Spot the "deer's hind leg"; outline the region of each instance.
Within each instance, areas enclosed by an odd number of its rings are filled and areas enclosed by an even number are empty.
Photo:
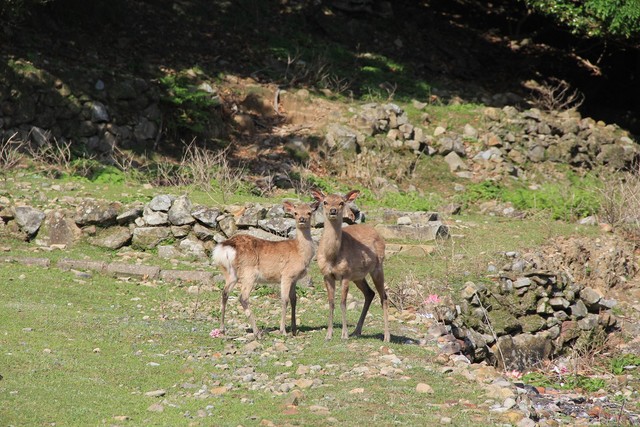
[[[254,334],[255,339],[259,339],[261,336],[261,332],[258,328],[256,322],[255,316],[250,308],[249,301],[250,294],[256,284],[253,282],[241,282],[241,286],[240,303],[243,309],[245,314],[249,320]]]
[[[390,342],[390,336],[388,316],[388,300],[387,295],[385,290],[384,279],[384,273],[381,265],[380,267],[371,272],[371,276],[375,285],[377,293],[380,297],[381,302],[383,311],[384,329],[384,335],[383,342]]]
[[[364,298],[364,302],[361,314],[355,329],[352,335],[355,336],[360,336],[362,332],[363,325],[370,306],[373,299],[375,295],[375,293],[370,287],[365,279],[353,281],[363,294]]]
[[[223,334],[225,331],[225,320],[226,306],[228,301],[229,295],[236,283],[237,283],[238,279],[234,271],[227,271],[226,269],[222,269],[225,279],[225,283],[224,287],[222,291],[221,308],[220,323],[220,329]]]

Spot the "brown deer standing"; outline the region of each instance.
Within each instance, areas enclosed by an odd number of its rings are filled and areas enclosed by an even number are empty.
[[[350,281],[353,281],[362,292],[365,299],[361,314],[353,335],[357,336],[361,335],[363,324],[369,308],[375,294],[366,281],[366,276],[370,275],[382,303],[384,322],[384,342],[390,342],[390,335],[388,321],[388,303],[384,283],[383,263],[385,254],[385,241],[373,227],[362,224],[351,225],[342,229],[344,211],[346,204],[354,200],[359,194],[359,190],[353,190],[342,196],[338,194],[326,195],[321,191],[313,190],[312,194],[315,199],[322,203],[325,220],[323,233],[320,241],[317,255],[318,265],[324,277],[324,281],[327,291],[330,309],[326,339],[332,339],[333,329],[334,301],[336,281],[341,282],[342,286],[341,304],[342,316],[342,339],[348,339],[346,316],[346,303]]]
[[[262,334],[257,327],[255,318],[249,306],[249,297],[257,282],[280,283],[280,291],[282,308],[280,332],[286,336],[285,326],[287,305],[291,303],[291,334],[296,335],[296,282],[305,275],[314,254],[314,244],[311,237],[311,217],[318,205],[317,201],[311,204],[303,203],[295,205],[285,200],[284,205],[286,211],[292,213],[296,221],[296,239],[273,242],[246,235],[236,235],[215,246],[212,255],[213,262],[221,268],[225,278],[225,284],[222,295],[221,312],[221,332],[225,331],[224,321],[227,301],[230,293],[236,283],[240,283],[240,302],[250,322],[256,339]]]

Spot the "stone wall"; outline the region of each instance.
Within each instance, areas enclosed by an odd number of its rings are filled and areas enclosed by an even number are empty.
[[[287,216],[282,204],[266,205],[255,203],[217,207],[194,205],[188,197],[160,194],[147,203],[138,202],[126,206],[120,203],[84,198],[69,200],[75,207],[40,210],[29,206],[12,206],[9,199],[0,196],[0,226],[17,238],[47,247],[67,247],[83,239],[94,245],[114,250],[127,246],[140,250],[158,249],[160,257],[193,257],[206,260],[215,242],[223,241],[238,232],[246,233],[268,240],[279,240],[293,237],[295,232],[295,220]],[[377,224],[378,228],[387,238],[399,238],[411,234],[414,240],[426,241],[449,237],[448,229],[435,213],[409,214],[396,213],[386,215],[387,220],[395,221],[397,225]],[[364,222],[364,214],[352,202],[344,220],[348,223]],[[318,240],[324,221],[322,213],[319,209],[313,216],[313,236]]]
[[[620,325],[611,310],[617,305],[615,300],[606,296],[616,288],[623,291],[627,277],[634,277],[638,271],[632,245],[612,239],[595,244],[603,247],[590,252],[582,239],[572,239],[552,244],[545,256],[540,253],[520,255],[516,253],[504,254],[506,261],[500,271],[490,276],[492,280],[486,283],[467,282],[460,292],[456,306],[440,306],[437,311],[441,324],[431,330],[439,337],[443,351],[451,353],[462,352],[474,362],[485,360],[502,368],[522,371],[569,352],[587,353],[603,347],[608,334],[618,329]],[[575,263],[577,253],[581,254],[581,264]],[[560,245],[563,249],[554,252]]]
[[[583,118],[577,111],[545,112],[535,109],[531,109],[520,112],[515,107],[485,108],[478,127],[467,124],[460,130],[445,128],[432,123],[429,114],[422,113],[420,123],[410,120],[409,116],[399,105],[370,103],[363,106],[353,115],[348,125],[334,124],[329,127],[325,141],[329,148],[358,152],[385,149],[444,156],[452,172],[461,177],[470,178],[485,178],[495,176],[522,176],[527,164],[548,161],[566,164],[579,168],[590,169],[597,166],[605,166],[617,169],[630,168],[637,164],[640,157],[640,147],[627,132],[614,125],[597,122],[590,118]],[[414,106],[419,110],[424,109],[426,104],[414,102]]]
[[[0,142],[11,140],[30,143],[32,149],[36,150],[50,144],[71,144],[74,153],[85,152],[100,160],[110,159],[116,147],[122,149],[134,149],[139,151],[156,149],[167,135],[167,130],[175,119],[171,104],[163,101],[169,94],[166,89],[155,80],[96,71],[86,71],[81,74],[67,71],[68,75],[57,76],[21,61],[15,61],[4,71],[5,75],[0,78],[10,84],[0,86]],[[209,95],[214,99],[217,95],[213,87],[193,75],[193,89]]]

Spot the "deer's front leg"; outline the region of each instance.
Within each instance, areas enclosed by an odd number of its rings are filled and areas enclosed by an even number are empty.
[[[349,280],[345,279],[342,279],[341,305],[342,319],[342,328],[341,339],[348,339],[347,320],[347,313],[346,315],[347,307],[347,299],[349,288]]]
[[[331,340],[333,332],[333,325],[335,290],[335,279],[329,276],[325,276],[324,281],[327,292],[328,301],[329,305],[329,313],[326,340]]]

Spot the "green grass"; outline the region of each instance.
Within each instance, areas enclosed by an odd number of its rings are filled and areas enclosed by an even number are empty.
[[[542,211],[548,212],[551,219],[569,221],[596,214],[600,208],[600,197],[598,191],[603,185],[594,175],[580,178],[569,174],[567,182],[557,183],[551,182],[543,183],[535,189],[527,187],[520,183],[513,185],[507,185],[491,181],[485,181],[468,185],[465,191],[459,198],[461,202],[467,204],[490,200],[495,200],[511,203],[515,208],[523,211],[538,212]]]
[[[340,425],[358,425],[365,417],[383,425],[423,422],[436,423],[443,416],[451,417],[455,425],[473,425],[482,414],[465,408],[456,389],[463,388],[465,399],[476,404],[483,399],[476,387],[460,378],[443,375],[424,362],[425,348],[397,343],[387,345],[403,360],[403,379],[375,375],[370,378],[351,373],[356,366],[370,366],[379,370],[378,353],[381,343],[377,335],[343,342],[337,338],[326,344],[321,320],[326,316],[321,304],[306,301],[300,306],[304,329],[300,336],[283,340],[291,352],[277,352],[272,346],[282,338],[272,333],[262,342],[263,350],[229,356],[224,350],[229,344],[242,345],[229,339],[213,339],[207,335],[215,323],[207,314],[218,304],[219,292],[213,292],[196,306],[194,296],[170,285],[159,283],[143,285],[100,276],[80,278],[69,272],[36,269],[15,264],[1,264],[0,269],[0,383],[0,418],[8,425],[92,425],[117,423],[114,417],[128,416],[127,425],[234,425],[258,425],[264,419],[280,424],[326,425],[328,415],[315,414],[310,408],[314,405],[326,406]],[[252,366],[256,375],[263,374],[276,386],[288,378],[297,379],[296,370],[299,365],[319,365],[323,369],[308,377],[322,380],[321,386],[304,390],[300,404],[293,413],[285,413],[286,395],[267,390],[251,390],[251,383],[242,383],[233,372]],[[276,327],[278,316],[254,301],[258,317],[272,327]],[[364,332],[376,334],[380,328],[380,308],[373,308],[373,315]],[[202,388],[229,387],[227,393],[199,398],[195,393]],[[427,397],[414,392],[417,382],[429,383],[435,392]],[[148,397],[144,394],[157,389],[167,390],[163,398]],[[164,409],[161,413],[148,410],[153,403],[161,403]],[[359,386],[365,390],[361,395],[348,393]],[[323,298],[324,294],[313,291],[312,299]],[[351,326],[358,313],[354,311],[350,315]],[[230,317],[242,316],[234,308]],[[198,411],[206,416],[198,419]]]

